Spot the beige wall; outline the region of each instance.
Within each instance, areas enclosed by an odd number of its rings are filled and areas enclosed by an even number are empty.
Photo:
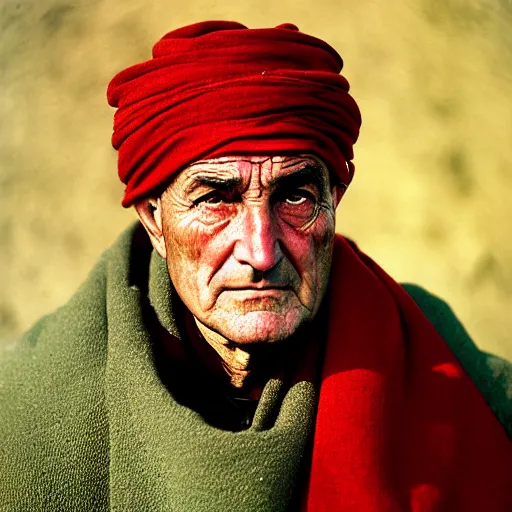
[[[210,18],[239,20],[251,27],[272,26],[290,20],[304,31],[328,40],[340,53],[346,62],[345,73],[363,113],[362,135],[356,147],[356,177],[338,213],[338,230],[347,234],[397,279],[415,282],[448,300],[481,347],[512,358],[512,243],[510,236],[512,173],[512,4],[503,0],[412,0],[404,1],[352,0],[168,1],[128,0],[4,0],[0,9],[1,34],[0,59],[0,338],[9,338],[28,327],[37,317],[65,301],[85,276],[98,255],[135,216],[119,206],[122,190],[116,176],[116,155],[110,145],[113,110],[106,104],[105,91],[108,81],[119,69],[149,57],[152,44],[165,32],[181,25]]]

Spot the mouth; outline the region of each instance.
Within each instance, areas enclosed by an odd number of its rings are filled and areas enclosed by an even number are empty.
[[[280,290],[291,289],[291,286],[287,285],[265,284],[257,284],[259,285],[252,284],[247,285],[225,287],[224,290],[270,290],[268,289],[276,290]]]
[[[247,299],[267,297],[282,297],[286,293],[292,291],[292,287],[288,285],[253,285],[230,287],[223,288],[222,293],[226,292],[234,295],[239,299]]]

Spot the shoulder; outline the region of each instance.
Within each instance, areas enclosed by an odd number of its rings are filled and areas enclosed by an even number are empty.
[[[37,321],[32,328],[17,340],[0,346],[0,476],[0,497],[13,510],[39,510],[43,497],[48,510],[91,510],[96,508],[106,495],[108,459],[108,434],[104,383],[107,360],[108,338],[107,306],[108,270],[112,250],[108,249],[101,257],[85,281],[66,304]],[[67,492],[71,489],[81,489],[80,493]]]
[[[100,353],[106,354],[106,346],[102,346],[108,330],[107,315],[109,288],[109,282],[116,278],[118,274],[127,273],[123,262],[129,262],[132,255],[132,245],[139,235],[140,230],[138,225],[133,225],[119,236],[115,243],[102,254],[83,283],[65,304],[37,321],[32,327],[17,340],[7,342],[0,344],[0,379],[5,376],[12,365],[25,365],[35,371],[39,368],[53,367],[66,361],[70,366],[85,359],[97,358]]]
[[[447,303],[419,286],[411,284],[402,284],[402,286],[420,308],[452,351],[475,384],[511,438],[512,436],[512,364],[508,361],[479,349]]]
[[[105,261],[102,257],[91,272],[86,280],[68,302],[53,312],[42,317],[26,332],[19,339],[3,344],[0,350],[0,379],[4,383],[8,380],[16,379],[22,369],[26,372],[41,372],[45,373],[48,369],[63,370],[62,366],[65,361],[70,364],[85,357],[88,350],[93,350],[92,341],[106,331],[105,312]],[[72,357],[68,356],[71,349]]]

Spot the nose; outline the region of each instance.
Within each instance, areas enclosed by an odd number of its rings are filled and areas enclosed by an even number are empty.
[[[247,206],[238,225],[236,234],[237,240],[234,247],[233,255],[236,260],[243,264],[248,264],[256,270],[263,272],[270,270],[276,266],[281,260],[283,256],[279,241],[278,231],[268,205],[260,204],[262,205],[255,205]]]

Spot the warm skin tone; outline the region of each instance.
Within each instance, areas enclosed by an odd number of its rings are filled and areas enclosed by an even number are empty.
[[[258,368],[251,364],[253,348],[289,340],[301,328],[311,323],[318,311],[328,283],[335,229],[335,210],[343,191],[343,187],[331,185],[325,165],[315,157],[305,155],[292,157],[236,156],[197,162],[181,172],[160,197],[139,202],[136,209],[156,251],[166,260],[171,280],[183,302],[193,315],[200,333],[215,351],[233,386],[244,389],[250,375],[258,374]],[[257,379],[251,378],[252,386],[258,388]]]

